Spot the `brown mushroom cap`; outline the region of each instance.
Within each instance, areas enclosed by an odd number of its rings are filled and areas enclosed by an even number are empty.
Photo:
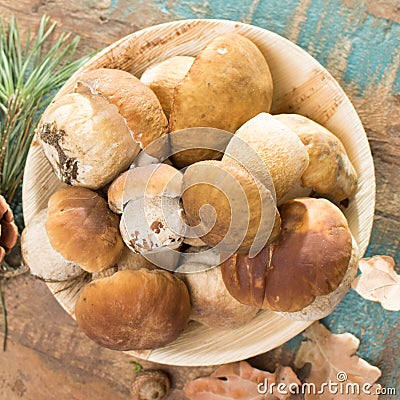
[[[131,200],[144,197],[152,197],[165,196],[173,198],[180,197],[182,186],[182,173],[168,164],[156,163],[133,168],[123,173],[115,179],[108,189],[108,201],[110,209],[117,213],[122,213],[124,204]]]
[[[271,247],[267,246],[258,253],[255,257],[251,257],[247,254],[234,254],[221,264],[221,271],[223,280],[229,293],[236,299],[242,303],[253,307],[262,308],[265,295],[265,282],[267,270],[270,262],[271,252]]]
[[[99,68],[94,70],[85,72],[79,77],[76,90],[80,91],[83,90],[82,86],[94,94],[99,94],[105,98],[109,103],[116,106],[120,115],[123,117],[135,141],[140,144],[140,148],[144,148],[157,139],[168,132],[168,122],[157,96],[142,82],[130,73],[116,69]]]
[[[316,319],[324,317],[333,310],[349,288],[349,277],[354,276],[354,265],[357,261],[357,247],[354,242],[345,217],[335,205],[324,199],[302,198],[288,202],[279,208],[282,221],[280,236],[253,259],[243,255],[235,255],[223,263],[221,267],[224,281],[230,293],[237,299],[245,304],[256,305],[269,310],[283,312],[286,317],[297,319]]]
[[[170,130],[174,131],[192,127],[209,127],[221,129],[233,133],[244,123],[251,118],[261,112],[270,110],[272,99],[272,80],[268,65],[263,55],[254,43],[243,36],[233,33],[228,33],[217,37],[204,48],[196,58],[189,71],[181,82],[176,86],[170,119]],[[209,150],[206,154],[203,150],[187,150],[171,157],[174,164],[179,167],[183,167],[195,162],[208,159],[217,159],[218,151],[214,157]]]
[[[120,173],[129,167],[141,148],[134,142],[123,118],[118,112],[117,108],[101,96],[88,93],[71,93],[57,99],[47,108],[42,117],[38,129],[38,139],[48,159],[59,179],[69,184],[94,189],[99,189],[111,181]]]
[[[341,141],[337,137],[324,127],[306,117],[295,114],[281,114],[274,117],[289,127],[293,132],[297,134],[307,149],[309,157],[309,164],[301,178],[303,187],[307,188],[311,188],[317,193],[326,196],[334,201],[339,202],[352,196],[355,192],[358,178],[355,170],[347,155],[346,151]]]
[[[183,282],[166,271],[141,269],[137,271],[130,270],[120,271],[110,277],[97,280],[90,283],[85,287],[76,303],[75,314],[79,326],[92,340],[105,347],[116,350],[140,350],[157,348],[167,344],[176,339],[184,328],[188,320],[190,312],[190,301],[187,289]]]
[[[84,269],[89,272],[98,272],[116,264],[120,257],[123,249],[123,243],[119,231],[119,218],[110,211],[104,199],[91,190],[79,187],[67,187],[58,191],[51,196],[48,203],[48,215],[46,223],[46,229],[51,245],[68,260],[76,262]]]
[[[166,116],[169,118],[173,102],[174,90],[177,85],[185,76],[194,62],[194,57],[186,56],[174,56],[154,65],[151,66],[145,70],[140,79],[145,84],[155,93],[160,102]]]
[[[263,55],[254,43],[243,36],[233,33],[227,33],[216,38],[207,45],[196,58],[185,78],[176,87],[170,122],[171,131],[198,126],[217,128],[233,132],[246,121],[259,113],[264,111],[268,112],[272,102],[272,81],[268,65]]]
[[[234,163],[224,163],[220,161],[202,161],[189,166],[186,170],[183,177],[183,192],[182,197],[185,214],[189,225],[195,228],[198,235],[206,244],[213,247],[219,245],[219,251],[234,252],[248,252],[252,246],[263,247],[268,240],[274,224],[276,209],[274,200],[271,193],[261,184],[257,181],[243,168]],[[214,214],[210,209],[205,212],[201,209],[205,206],[214,208]]]
[[[271,262],[268,269],[263,307],[271,310],[291,312],[300,310],[312,303],[316,297],[328,294],[338,287],[346,273],[352,255],[352,236],[345,217],[337,207],[325,199],[301,198],[289,202],[280,207],[282,223],[280,235],[273,244]]]
[[[278,205],[280,200],[300,178],[307,167],[308,163],[308,157],[307,150],[295,133],[294,133],[285,125],[277,120],[271,115],[267,113],[260,113],[240,127],[236,132],[234,137],[227,147],[223,160],[232,158],[248,167],[251,173],[255,176],[269,189],[269,181],[265,182],[263,177],[264,171],[259,169],[260,166],[269,172],[268,179],[271,178],[275,188]],[[255,155],[250,151],[246,150],[246,145],[250,146],[262,161],[264,165],[253,162]]]

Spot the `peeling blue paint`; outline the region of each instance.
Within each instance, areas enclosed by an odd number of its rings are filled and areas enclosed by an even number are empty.
[[[119,0],[111,0],[111,4],[108,10],[110,11],[108,12],[111,12],[115,10],[117,8]]]
[[[360,93],[361,97],[367,85],[373,83],[379,84],[386,74],[393,66],[400,53],[400,25],[388,20],[380,20],[378,24],[373,16],[368,15],[361,29],[353,41],[352,50],[348,59],[348,68],[344,79],[348,82],[355,82],[359,84],[360,88]],[[400,85],[399,81],[396,85]]]

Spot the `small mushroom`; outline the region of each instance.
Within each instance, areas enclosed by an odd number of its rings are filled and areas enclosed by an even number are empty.
[[[306,149],[297,135],[290,130],[287,126],[275,119],[272,115],[265,113],[260,113],[240,127],[237,131],[227,147],[223,160],[232,158],[236,161],[241,163],[268,188],[271,190],[269,186],[271,177],[274,186],[278,203],[281,199],[300,178],[308,165],[308,154]],[[258,157],[263,163],[263,167],[266,171],[260,170],[259,163],[255,162]],[[268,171],[267,182],[263,176]],[[248,151],[248,146],[254,151]]]
[[[175,250],[181,245],[184,236],[185,226],[180,198],[182,183],[182,173],[167,164],[151,164],[131,169],[124,177],[120,178],[125,184],[115,182],[110,189],[113,201],[111,207],[120,211],[123,204],[123,212],[120,224],[120,229],[124,242],[133,252],[142,254],[154,264],[167,269],[174,269],[179,259],[179,252]]]
[[[110,211],[105,200],[96,193],[88,189],[79,187],[67,187],[58,191],[51,196],[48,203],[48,214],[45,226],[49,240],[53,248],[68,260],[77,263],[85,270],[89,272],[99,272],[116,264],[120,257],[123,249],[123,244],[118,227],[119,221],[118,217]]]
[[[140,79],[145,84],[155,93],[159,100],[165,114],[169,118],[172,106],[175,87],[185,76],[194,62],[194,57],[186,56],[174,56],[154,65],[151,66],[145,70]]]
[[[355,192],[358,178],[355,170],[350,160],[342,143],[337,137],[324,127],[306,117],[295,114],[281,114],[274,117],[290,128],[293,132],[297,134],[307,149],[309,157],[309,164],[307,168],[303,173],[301,177],[301,187],[307,188],[338,203],[352,196]]]
[[[116,350],[143,350],[152,349],[166,345],[178,337],[186,325],[190,312],[190,301],[188,292],[184,283],[167,271],[141,269],[136,271],[132,270],[118,271],[110,277],[102,278],[94,281],[85,286],[78,299],[75,306],[75,312],[77,323],[87,336],[102,346]]]
[[[186,217],[189,225],[193,227],[198,236],[208,245],[212,247],[217,246],[220,252],[249,252],[251,247],[257,253],[267,242],[274,225],[276,210],[275,202],[270,191],[243,168],[235,163],[216,161],[202,161],[189,166],[186,170],[183,177],[183,190],[182,199]]]
[[[241,35],[234,33],[227,33],[213,39],[198,55],[186,75],[175,88],[173,103],[170,118],[170,132],[193,127],[211,127],[234,133],[240,126],[260,112],[268,112],[271,106],[272,98],[272,79],[267,62],[260,50],[252,41]],[[208,159],[215,159],[219,155],[213,156],[196,152],[188,150],[174,155],[170,158],[176,166],[181,168],[195,162]]]
[[[136,378],[131,388],[131,396],[132,400],[161,400],[165,399],[169,392],[171,386],[169,377],[165,372],[158,370],[147,370],[140,373]]]
[[[206,265],[199,263],[189,263],[180,265],[175,274],[185,283],[188,288],[192,306],[192,309],[190,318],[207,326],[220,329],[235,329],[246,324],[252,320],[258,311],[258,307],[252,307],[241,303],[234,298],[228,291],[223,281],[218,259],[214,264]]]
[[[5,255],[9,253],[14,246],[16,245],[18,237],[18,229],[14,221],[13,213],[10,207],[7,203],[4,197],[0,195],[0,264],[3,262]]]
[[[21,235],[21,250],[23,261],[30,270],[31,274],[46,281],[53,282],[59,282],[69,280],[77,277],[83,274],[84,272],[77,263],[67,260],[51,246],[46,230],[45,225],[48,211],[47,208],[40,211],[29,221]]]
[[[253,259],[232,258],[222,264],[223,279],[230,293],[237,299],[245,304],[258,305],[262,308],[278,312],[288,318],[303,320],[314,320],[322,318],[332,312],[348,290],[357,270],[358,258],[358,248],[352,236],[345,217],[334,204],[325,199],[301,198],[284,203],[279,209],[282,220],[281,232],[274,243]]]

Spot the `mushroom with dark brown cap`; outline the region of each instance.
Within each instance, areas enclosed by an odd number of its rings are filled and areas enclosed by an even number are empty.
[[[153,270],[142,269],[135,271],[131,270],[119,271],[110,277],[99,279],[88,284],[83,290],[76,303],[75,312],[77,323],[87,336],[102,346],[116,350],[139,350],[152,349],[166,345],[176,339],[183,330],[189,318],[190,310],[190,301],[187,289],[183,282],[168,272],[160,270]]]
[[[264,257],[260,254],[254,259],[233,257],[222,264],[223,278],[227,288],[234,297],[246,304],[258,304],[264,309],[273,310],[293,319],[312,320],[321,318],[332,312],[348,290],[357,270],[358,260],[358,248],[352,236],[345,217],[337,207],[326,199],[301,198],[290,201],[279,208],[282,221],[280,234],[273,244],[265,249]]]
[[[323,126],[302,115],[294,114],[281,114],[274,117],[286,125],[295,133],[296,133],[307,149],[309,157],[309,164],[307,168],[303,173],[301,177],[301,187],[314,190],[317,193],[334,201],[339,202],[351,197],[355,192],[358,178],[355,170],[340,139]]]
[[[50,198],[48,204],[48,214],[46,222],[46,230],[51,246],[66,259],[77,263],[85,270],[89,272],[99,272],[116,264],[120,257],[123,249],[123,242],[119,230],[119,218],[108,209],[106,201],[96,193],[88,189],[80,187],[66,187],[54,193]]]
[[[274,225],[276,210],[275,202],[270,191],[256,179],[244,168],[235,163],[216,161],[202,161],[189,166],[186,170],[183,177],[183,192],[182,197],[185,214],[189,225],[193,227],[201,240],[211,247],[218,246],[220,251],[227,252],[248,252],[252,246],[261,249],[267,243]],[[213,208],[215,212],[202,210],[204,206]]]

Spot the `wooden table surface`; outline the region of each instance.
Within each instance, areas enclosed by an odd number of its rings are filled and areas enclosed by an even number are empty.
[[[393,256],[398,264],[400,260],[400,195],[400,0],[286,0],[182,0],[96,0],[0,0],[0,15],[7,20],[13,13],[17,16],[23,31],[36,28],[42,14],[47,14],[58,23],[61,30],[77,33],[82,37],[79,50],[80,55],[102,48],[129,33],[158,23],[187,18],[212,18],[231,19],[254,24],[281,34],[301,46],[322,63],[340,83],[352,101],[365,127],[375,161],[377,184],[376,216],[370,244],[366,255],[385,254]],[[77,328],[75,323],[61,308],[43,283],[25,275],[7,282],[3,289],[8,313],[9,335],[7,352],[0,354],[0,400],[28,399],[33,400],[50,400],[129,399],[129,387],[135,376],[130,356],[101,348],[89,340]],[[380,383],[384,386],[396,388],[400,394],[400,313],[384,311],[379,304],[364,301],[351,290],[339,307],[324,323],[335,333],[350,332],[360,338],[361,343],[358,354],[381,369],[383,373]],[[160,366],[143,361],[144,368],[162,368],[170,373],[174,389],[168,399],[185,399],[181,390],[187,381],[200,375],[209,374],[214,367],[191,368]],[[276,360],[289,365],[301,339],[300,335],[285,346],[250,360],[254,366],[273,369]]]

